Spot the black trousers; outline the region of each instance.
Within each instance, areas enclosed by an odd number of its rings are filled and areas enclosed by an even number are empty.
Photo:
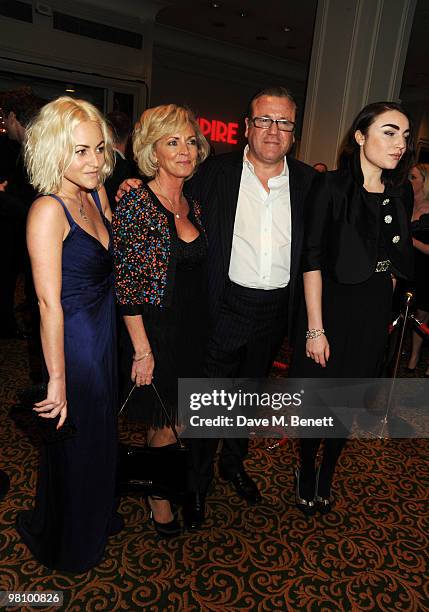
[[[255,378],[267,376],[273,361],[283,341],[287,327],[287,313],[289,292],[288,287],[272,290],[265,290],[245,288],[230,282],[225,291],[219,313],[211,336],[208,343],[206,357],[206,377],[213,378],[248,377]],[[205,493],[213,477],[213,463],[219,439],[192,439],[190,443],[190,455],[189,486],[190,490]],[[243,469],[243,461],[248,451],[248,440],[224,438],[220,455],[220,467],[226,475],[231,475]]]

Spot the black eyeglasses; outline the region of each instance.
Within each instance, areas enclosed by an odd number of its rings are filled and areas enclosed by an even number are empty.
[[[284,119],[274,119],[267,117],[254,117],[249,119],[253,124],[257,128],[266,129],[270,129],[274,122],[280,131],[292,132],[295,127],[295,123],[291,121]]]

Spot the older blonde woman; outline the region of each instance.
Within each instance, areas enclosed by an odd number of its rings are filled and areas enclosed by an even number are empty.
[[[46,398],[34,407],[40,419],[52,419],[53,433],[51,443],[42,447],[41,464],[34,511],[18,516],[18,531],[37,560],[48,568],[81,574],[102,561],[107,536],[121,527],[120,517],[114,511],[114,497],[116,462],[116,378],[115,306],[113,286],[109,206],[101,183],[112,169],[113,152],[109,134],[104,120],[97,109],[85,101],[62,97],[44,106],[27,131],[25,143],[25,160],[31,183],[42,195],[33,204],[28,216],[27,240],[41,316],[41,337],[48,381]]]
[[[414,191],[414,202],[412,219],[413,243],[415,250],[415,268],[414,281],[416,308],[416,317],[424,323],[428,323],[429,319],[429,225],[429,164],[420,163],[412,167],[409,176]],[[416,370],[419,361],[423,338],[415,330],[412,335],[412,347],[407,369],[412,372]],[[427,362],[424,376],[429,378],[429,362]]]
[[[123,364],[126,375],[137,387],[130,400],[132,412],[149,425],[148,443],[152,446],[161,447],[176,442],[151,387],[152,378],[174,421],[177,408],[177,377],[195,377],[201,375],[204,342],[203,335],[206,327],[205,310],[202,304],[205,288],[206,239],[201,225],[198,203],[183,194],[184,181],[193,175],[198,164],[208,156],[209,147],[192,113],[184,108],[171,104],[146,110],[136,125],[133,138],[133,149],[141,173],[150,179],[147,183],[123,196],[116,210],[113,224],[115,254],[116,292],[127,331],[123,339]],[[149,502],[152,510],[155,529],[162,537],[173,537],[182,529],[173,514],[168,500],[150,497]]]

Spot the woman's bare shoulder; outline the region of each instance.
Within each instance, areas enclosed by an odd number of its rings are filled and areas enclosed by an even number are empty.
[[[53,215],[56,211],[62,212],[62,207],[60,203],[53,196],[47,195],[42,195],[34,200],[29,211],[47,214],[48,215],[51,211]]]
[[[68,225],[64,212],[60,203],[56,199],[51,196],[40,196],[31,205],[28,217],[28,222],[30,225],[35,223],[50,227],[55,226],[63,228]]]

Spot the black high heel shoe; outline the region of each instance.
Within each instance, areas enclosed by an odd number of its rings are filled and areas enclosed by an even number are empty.
[[[300,492],[300,469],[295,467],[295,504],[297,508],[303,512],[306,516],[310,516],[314,515],[315,511],[315,506],[314,499],[308,500],[301,497]]]
[[[150,517],[152,520],[155,529],[158,535],[163,538],[172,538],[177,536],[182,533],[182,528],[176,516],[173,513],[173,519],[166,523],[162,523],[155,520],[152,508],[150,506],[150,502],[148,497],[148,502],[150,509]],[[150,496],[151,499],[160,501],[166,499],[156,496]]]
[[[318,512],[323,515],[327,514],[331,511],[334,504],[334,499],[330,489],[329,488],[329,493],[327,497],[319,495],[319,483],[320,465],[317,470],[316,479],[315,507]]]

